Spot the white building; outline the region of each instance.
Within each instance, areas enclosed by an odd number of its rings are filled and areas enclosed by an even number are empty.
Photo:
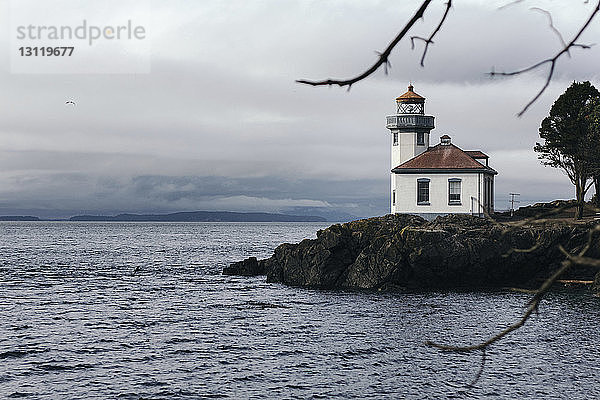
[[[407,213],[420,215],[428,219],[452,213],[462,213],[482,216],[486,213],[491,214],[494,209],[494,176],[498,173],[488,165],[488,156],[480,151],[464,151],[451,143],[451,138],[447,135],[441,136],[439,144],[430,147],[430,132],[434,127],[434,117],[424,113],[425,98],[414,92],[412,84],[405,93],[396,99],[397,107],[396,115],[388,116],[386,126],[392,133],[391,156],[391,213]]]

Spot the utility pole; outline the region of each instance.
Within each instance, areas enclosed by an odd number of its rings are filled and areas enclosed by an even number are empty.
[[[515,200],[515,197],[521,195],[518,193],[509,193],[510,197],[511,195],[511,201],[510,199],[511,205],[510,212],[510,216],[513,217],[514,213],[514,204],[520,202],[519,200]]]

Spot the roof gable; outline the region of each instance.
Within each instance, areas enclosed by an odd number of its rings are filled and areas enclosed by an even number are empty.
[[[492,169],[485,166],[475,160],[473,156],[452,144],[443,145],[439,144],[416,156],[393,169],[394,172],[400,172],[410,170],[422,169],[433,170],[439,169],[444,170],[450,169],[455,170],[487,170],[492,173],[496,172]]]

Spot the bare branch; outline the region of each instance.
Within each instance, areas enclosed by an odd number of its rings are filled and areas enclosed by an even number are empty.
[[[570,268],[574,264],[566,260],[562,262],[561,267],[552,276],[542,283],[540,287],[527,304],[531,307],[531,306],[535,306],[536,310],[539,304],[539,303],[544,295],[549,291],[552,286],[560,276]],[[562,245],[558,245],[559,250],[563,251],[564,249]]]
[[[529,253],[533,252],[538,249],[541,245],[541,241],[537,240],[535,244],[531,247],[526,249],[522,249],[512,248],[504,254],[503,253],[502,257],[506,258],[510,256],[511,254],[516,253]],[[505,235],[506,231],[502,233]]]
[[[590,266],[598,268],[600,268],[600,260],[588,257],[572,256],[570,256],[569,259],[572,263],[579,265]]]
[[[588,231],[588,237],[586,243],[579,253],[575,256],[573,256],[567,252],[559,244],[559,249],[565,256],[569,260],[574,264],[583,265],[589,266],[600,267],[600,260],[584,257],[587,252],[591,247],[593,242],[594,234],[600,231],[600,223]]]
[[[460,352],[469,352],[471,351],[485,349],[505,336],[523,326],[532,314],[537,310],[539,303],[543,297],[549,290],[556,280],[573,265],[570,261],[563,261],[560,269],[556,271],[553,275],[544,282],[530,301],[527,309],[523,316],[515,323],[507,327],[507,328],[483,342],[475,345],[467,346],[455,346],[439,344],[431,341],[424,342],[426,345],[447,351]]]
[[[555,27],[553,23],[553,19],[551,13],[544,9],[537,7],[532,7],[529,9],[533,10],[538,11],[546,15],[549,21],[549,25],[551,29],[558,37],[560,41],[563,48],[567,47],[567,45],[562,35],[559,30]]]
[[[590,181],[584,189],[584,193],[588,191],[590,189],[594,182],[592,181],[594,180]]]
[[[482,375],[485,366],[486,356],[486,351],[485,347],[482,351],[482,359],[480,367],[476,375],[472,381],[466,386],[468,387],[472,387],[478,382]]]
[[[577,33],[569,43],[562,47],[562,48],[554,57],[543,60],[523,69],[511,72],[498,72],[492,71],[487,75],[494,76],[513,76],[522,74],[538,68],[546,64],[550,64],[549,71],[544,84],[540,91],[531,99],[517,115],[519,117],[523,115],[529,108],[545,91],[549,85],[552,79],[558,59],[565,54],[568,54],[570,49],[574,47],[584,48],[589,48],[589,45],[578,44],[577,41],[593,20],[600,10],[600,0],[586,21],[581,27]]]
[[[452,0],[447,0],[446,7],[444,13],[439,23],[428,39],[416,36],[411,37],[411,45],[414,50],[414,39],[419,39],[425,42],[425,48],[424,48],[420,62],[421,67],[424,67],[424,61],[430,44],[434,44],[433,39],[437,33],[438,33],[445,21],[452,6]]]
[[[468,352],[481,349],[484,350],[492,344],[498,341],[510,333],[520,328],[528,320],[532,313],[536,311],[542,299],[548,292],[561,275],[574,265],[582,265],[600,268],[600,260],[584,256],[591,247],[595,234],[600,232],[600,223],[588,230],[587,240],[582,249],[575,255],[570,254],[560,243],[558,246],[559,251],[565,256],[565,260],[561,263],[561,267],[540,286],[537,290],[533,292],[533,296],[527,303],[528,308],[520,320],[509,326],[505,329],[484,342],[475,345],[467,346],[452,346],[435,343],[427,340],[426,345],[438,348],[442,350],[458,352]],[[557,210],[564,210],[563,206]],[[554,214],[557,211],[553,210]]]
[[[506,4],[499,7],[498,9],[503,9],[522,2],[525,0],[514,0]]]
[[[353,78],[345,80],[329,79],[320,81],[300,80],[295,81],[298,83],[314,86],[333,85],[337,85],[341,87],[346,86],[350,86],[355,83],[364,79],[372,74],[383,65],[388,65],[388,59],[391,53],[394,48],[413,26],[417,21],[423,17],[425,11],[430,4],[432,0],[424,0],[420,7],[412,18],[408,22],[401,31],[392,41],[382,53],[380,54],[378,59],[371,67],[361,74]]]
[[[505,287],[502,289],[516,292],[530,294],[534,294],[538,291],[535,290],[532,290],[520,288],[506,287]]]
[[[544,13],[548,16],[550,27],[558,36],[562,46],[561,50],[553,57],[542,60],[526,68],[510,72],[496,72],[493,66],[488,75],[492,77],[497,76],[516,76],[537,69],[545,65],[550,64],[544,85],[516,116],[521,117],[540,97],[548,87],[554,75],[557,61],[565,54],[570,55],[570,49],[574,48],[589,49],[592,45],[577,43],[577,41],[593,20],[600,10],[600,0],[595,8],[570,42],[566,43],[558,29],[554,26],[551,14],[546,10],[536,7],[530,8]],[[347,86],[349,91],[353,84],[367,78],[383,65],[386,75],[390,66],[389,57],[393,49],[423,15],[432,0],[424,0],[420,7],[399,33],[379,56],[376,62],[368,69],[354,78],[346,79],[329,79],[316,81],[301,79],[295,82],[314,86],[332,85]],[[422,68],[430,45],[434,43],[433,39],[439,31],[446,20],[453,1],[448,0],[444,13],[437,26],[428,38],[412,35],[411,40],[412,49],[415,49],[415,40],[423,41],[425,45],[420,62]],[[502,9],[525,0],[514,0],[498,8]],[[588,0],[583,1],[588,4]]]
[[[503,232],[503,236],[504,235],[518,228],[535,223],[545,223],[553,221],[550,217],[557,215],[575,206],[571,204],[567,204],[553,209],[548,211],[541,212],[531,217],[524,219],[513,224]],[[497,225],[502,226],[501,223]]]

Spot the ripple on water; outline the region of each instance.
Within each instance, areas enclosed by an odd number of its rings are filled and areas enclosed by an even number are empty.
[[[465,345],[484,339],[518,318],[527,296],[504,292],[442,292],[387,294],[309,290],[266,284],[263,279],[219,276],[222,266],[248,256],[267,257],[280,242],[295,242],[311,236],[326,224],[192,224],[0,223],[0,398],[173,399],[222,398],[359,398],[370,399],[393,398],[514,398],[525,399],[600,398],[599,333],[592,321],[600,320],[600,299],[573,292],[552,293],[533,320],[488,351],[481,379],[472,387],[467,387],[481,367],[481,354],[449,354],[423,346],[425,339]]]
[[[13,392],[6,397],[11,398],[24,398],[31,397],[35,396],[35,393],[21,392]]]

